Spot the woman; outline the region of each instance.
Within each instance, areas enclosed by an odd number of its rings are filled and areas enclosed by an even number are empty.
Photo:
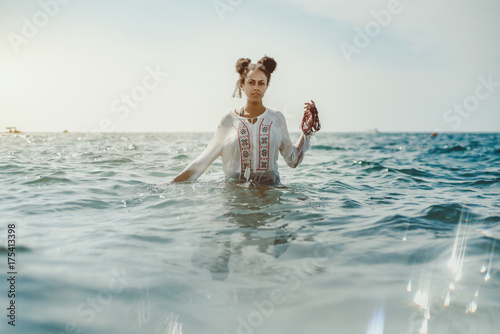
[[[295,145],[290,140],[285,118],[281,112],[272,110],[264,106],[262,100],[267,90],[271,76],[277,65],[274,59],[269,57],[263,57],[256,64],[252,64],[250,59],[242,58],[237,61],[236,71],[240,74],[233,97],[238,93],[240,98],[242,90],[248,98],[245,107],[227,113],[222,119],[214,135],[205,150],[179,174],[170,182],[191,181],[196,180],[218,157],[222,156],[223,170],[226,178],[262,183],[268,185],[280,185],[277,161],[279,152],[290,167],[294,168],[302,161],[305,151],[310,147],[311,127],[316,119],[316,131],[320,129],[313,100],[312,104],[306,103],[306,115],[303,126],[303,132]],[[316,118],[312,117],[315,111]]]

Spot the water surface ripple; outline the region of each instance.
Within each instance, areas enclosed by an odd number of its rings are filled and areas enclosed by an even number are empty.
[[[47,134],[0,135],[0,200],[2,240],[6,240],[8,224],[16,224],[18,332],[27,333],[206,333],[438,333],[498,334],[500,307],[500,149],[499,134],[441,134],[434,138],[426,134],[335,134],[319,132],[313,139],[313,144],[300,167],[291,170],[280,157],[282,188],[225,182],[219,159],[195,182],[158,186],[174,177],[204,149],[212,134]],[[5,283],[0,301],[4,311],[8,303]],[[11,330],[4,315],[0,325],[0,332]],[[4,262],[8,261],[5,241],[0,248]]]

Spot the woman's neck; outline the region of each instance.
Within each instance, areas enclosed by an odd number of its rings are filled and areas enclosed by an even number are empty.
[[[256,117],[263,113],[266,109],[263,105],[262,101],[256,102],[251,102],[247,101],[245,108],[244,116],[249,117]]]

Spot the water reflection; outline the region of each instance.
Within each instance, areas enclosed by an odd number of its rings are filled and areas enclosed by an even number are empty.
[[[287,224],[279,224],[285,213],[281,206],[283,193],[282,188],[272,187],[250,182],[238,182],[228,181],[220,192],[223,210],[220,215],[221,223],[217,222],[218,228],[202,238],[202,242],[192,258],[192,263],[195,267],[208,269],[214,280],[223,280],[227,279],[232,268],[238,270],[242,269],[246,271],[266,261],[270,256],[277,258],[287,251],[291,240],[295,239],[295,234],[287,229]]]

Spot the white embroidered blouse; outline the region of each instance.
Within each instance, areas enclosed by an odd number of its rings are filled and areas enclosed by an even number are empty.
[[[243,179],[273,185],[280,184],[277,161],[279,152],[290,167],[294,168],[301,163],[305,153],[310,146],[311,135],[302,134],[295,145],[291,142],[284,115],[280,112],[266,108],[265,112],[257,117],[257,121],[252,124],[249,119],[238,115],[233,111],[226,114],[222,119],[216,131],[205,150],[190,164],[182,172],[191,171],[189,181],[196,180],[220,155],[222,158],[223,171],[226,178]]]

